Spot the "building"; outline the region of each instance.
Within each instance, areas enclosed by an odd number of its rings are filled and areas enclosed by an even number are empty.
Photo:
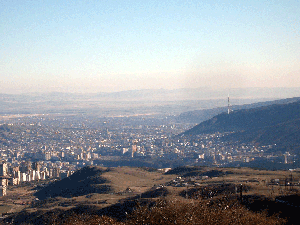
[[[4,163],[0,164],[0,176],[7,176],[8,170],[7,163],[3,162]]]
[[[0,196],[5,196],[6,194],[6,192],[8,184],[8,179],[2,177],[1,179],[0,177]]]
[[[8,184],[8,179],[4,178],[0,178],[0,186],[6,186],[7,188]]]
[[[57,167],[53,169],[53,177],[56,178],[60,177],[60,168]]]
[[[51,152],[45,152],[44,155],[45,153],[44,157],[46,161],[49,161],[51,158]]]
[[[132,146],[132,152],[131,157],[134,157],[134,154],[137,150],[137,145],[135,144],[133,145]]]
[[[32,166],[31,162],[27,161],[25,161],[27,162],[23,161],[20,166],[20,170],[22,173],[26,173],[31,170],[31,166]]]
[[[19,179],[17,178],[9,178],[8,180],[8,184],[11,185],[19,185],[20,183]]]
[[[32,169],[36,171],[40,171],[41,167],[40,163],[38,162],[33,162],[32,165]]]
[[[6,190],[7,188],[3,186],[0,186],[0,196],[6,196]]]

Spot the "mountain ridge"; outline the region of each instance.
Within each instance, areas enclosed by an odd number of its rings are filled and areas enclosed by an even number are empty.
[[[223,106],[225,107],[220,107],[216,108],[208,109],[197,110],[184,112],[177,116],[176,119],[181,122],[194,123],[200,123],[206,120],[208,120],[217,115],[228,111],[228,106]],[[266,101],[254,103],[239,105],[232,105],[231,108],[232,111],[240,110],[244,109],[248,109],[276,104],[286,104],[294,102],[300,100],[300,97],[295,97],[293,98],[283,99],[268,101]]]
[[[249,142],[259,144],[279,144],[285,146],[291,145],[292,146],[298,146],[300,142],[300,138],[295,135],[300,129],[300,100],[289,103],[275,104],[255,108],[238,110],[230,113],[222,113],[214,117],[199,124],[183,133],[183,135],[192,135],[213,133],[234,132],[231,134],[226,136],[225,139],[231,141],[238,141]]]

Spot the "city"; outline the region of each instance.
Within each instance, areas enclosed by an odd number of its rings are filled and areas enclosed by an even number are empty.
[[[242,163],[260,162],[264,160],[270,162],[278,162],[284,164],[291,164],[296,160],[296,156],[287,152],[274,151],[276,144],[265,146],[260,146],[236,142],[225,142],[221,139],[229,133],[220,133],[192,136],[186,136],[181,134],[196,124],[179,123],[171,116],[158,115],[154,116],[108,117],[101,118],[90,115],[63,115],[59,114],[51,115],[13,116],[3,119],[1,126],[0,155],[2,160],[1,169],[1,195],[5,196],[7,185],[17,185],[23,182],[28,182],[36,180],[57,179],[62,179],[69,176],[75,171],[85,166],[93,165],[113,167],[124,166],[129,166],[163,168],[171,168],[188,165],[224,167],[229,166],[237,167]]]
[[[264,224],[300,224],[296,213],[300,205],[300,80],[299,59],[300,1],[196,1],[1,1],[0,93],[0,224],[113,224],[118,225],[131,224]]]

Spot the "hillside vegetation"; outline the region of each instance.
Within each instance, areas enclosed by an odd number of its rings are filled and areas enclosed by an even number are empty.
[[[93,167],[89,166],[79,170],[71,176],[60,181],[55,181],[41,188],[32,195],[39,196],[43,193],[45,200],[34,200],[21,210],[2,219],[3,224],[294,224],[298,219],[293,210],[298,208],[300,173],[295,172],[288,182],[294,184],[287,187],[287,179],[290,175],[290,171],[275,171],[257,170],[246,168],[220,168],[198,167],[180,167],[172,169],[166,172],[144,168],[121,167],[115,168]],[[12,204],[17,204],[19,196],[7,194],[5,202],[12,200]],[[108,193],[97,188],[98,185],[109,185],[110,189]],[[32,187],[31,191],[37,189]],[[19,187],[23,190],[26,187]]]
[[[218,115],[209,120],[203,122],[184,133],[184,135],[192,135],[213,133],[220,132],[233,132],[233,134],[226,136],[227,140],[257,143],[266,145],[271,144],[279,144],[283,146],[298,146],[300,142],[300,138],[298,134],[300,130],[300,101],[287,104],[276,104],[262,107],[233,111],[230,114],[224,113]]]
[[[192,123],[200,123],[204,121],[208,120],[217,115],[223,113],[227,113],[229,107],[225,106],[224,107],[220,107],[216,108],[208,109],[197,110],[185,112],[182,113],[176,117],[177,121],[181,122]],[[294,98],[284,99],[283,99],[271,101],[267,101],[254,103],[250,104],[234,105],[231,106],[231,110],[236,111],[240,110],[256,108],[260,107],[264,107],[276,104],[287,104],[295,102],[300,100],[299,96]]]
[[[111,187],[106,184],[107,180],[101,176],[103,173],[108,171],[108,169],[105,169],[93,167],[85,167],[82,169],[77,171],[69,177],[52,183],[40,190],[34,194],[40,199],[52,198],[60,196],[61,197],[67,197],[69,198],[74,196],[78,196],[85,195],[91,193],[107,193],[111,191]]]
[[[169,225],[178,224],[182,225],[197,224],[220,224],[224,225],[233,224],[255,224],[268,225],[285,224],[286,220],[278,218],[274,216],[269,217],[266,213],[252,212],[237,202],[231,201],[205,202],[201,201],[177,200],[169,200],[161,199],[152,203],[152,206],[147,205],[143,206],[139,205],[138,203],[134,204],[134,210],[129,214],[125,220],[120,220],[116,218],[104,215],[99,215],[92,211],[88,212],[80,211],[69,211],[67,212],[55,211],[44,214],[36,215],[27,221],[23,221],[23,224],[54,224],[61,225],[65,224],[69,225],[78,224],[93,224],[130,225],[147,224],[151,225],[164,224]]]

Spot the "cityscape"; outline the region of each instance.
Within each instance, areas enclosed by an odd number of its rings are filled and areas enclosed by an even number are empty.
[[[94,116],[64,115],[58,114],[53,115],[14,116],[6,117],[0,126],[2,133],[0,149],[2,162],[1,167],[2,190],[1,195],[5,196],[7,185],[18,185],[23,182],[28,182],[36,180],[57,179],[62,179],[69,176],[80,168],[93,165],[100,166],[111,166],[115,167],[122,166],[153,167],[158,169],[175,167],[188,165],[222,167],[230,166],[237,167],[245,163],[249,165],[254,162],[275,162],[283,164],[293,164],[298,157],[288,152],[276,151],[276,143],[265,146],[260,146],[236,142],[226,142],[221,139],[229,133],[204,134],[189,137],[182,133],[196,124],[179,123],[171,116],[153,116],[109,117],[99,118]]]
[[[177,224],[191,225],[198,224],[299,224],[297,212],[300,207],[300,78],[299,61],[300,1],[269,1],[265,0],[235,1],[201,1],[197,0],[181,1],[52,1],[1,1],[0,26],[0,211],[0,224],[22,225],[109,224],[115,225],[158,224],[170,225]]]

